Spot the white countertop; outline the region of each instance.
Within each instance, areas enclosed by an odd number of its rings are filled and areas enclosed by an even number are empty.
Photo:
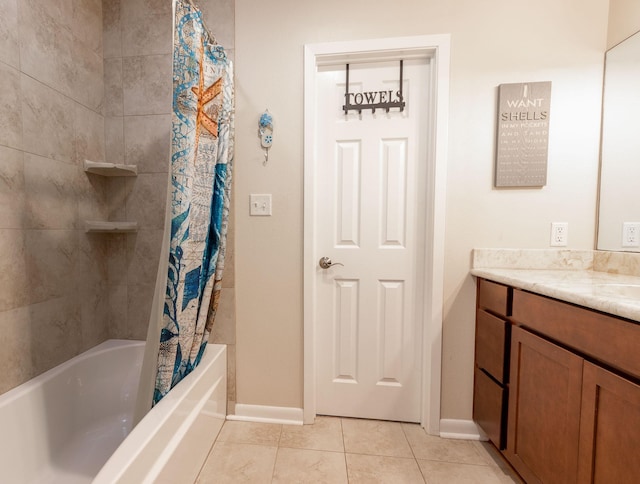
[[[551,269],[544,268],[544,263],[533,267],[517,267],[517,263],[505,263],[505,251],[512,251],[507,253],[510,259],[524,260],[537,251],[527,251],[527,257],[521,257],[522,252],[509,249],[496,249],[500,254],[495,260],[495,267],[491,267],[491,257],[487,257],[490,249],[479,249],[479,253],[474,253],[474,268],[470,271],[472,275],[508,285],[621,317],[640,322],[640,276],[592,270],[587,263],[578,268],[572,267],[557,268],[559,264],[551,264]],[[545,251],[544,256],[548,258],[549,251]],[[567,250],[562,255],[566,256]],[[519,256],[514,258],[514,253]]]

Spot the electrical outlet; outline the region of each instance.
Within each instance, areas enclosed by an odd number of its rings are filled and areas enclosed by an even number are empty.
[[[623,224],[622,247],[640,247],[640,222],[624,222]]]
[[[567,246],[568,240],[568,222],[553,222],[551,225],[551,236],[550,245],[555,247],[560,246]]]

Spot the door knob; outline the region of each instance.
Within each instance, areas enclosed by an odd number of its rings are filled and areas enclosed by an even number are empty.
[[[333,263],[329,257],[321,257],[319,261],[319,266],[323,269],[327,269],[335,265],[345,266],[341,263]]]

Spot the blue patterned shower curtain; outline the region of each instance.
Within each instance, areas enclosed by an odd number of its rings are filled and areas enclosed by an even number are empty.
[[[232,63],[228,60],[224,50],[211,36],[204,25],[199,11],[191,3],[178,0],[175,9],[174,47],[173,58],[173,101],[172,134],[169,266],[168,271],[153,401],[154,406],[177,383],[197,366],[205,350],[218,305],[225,257],[233,156],[233,86]]]

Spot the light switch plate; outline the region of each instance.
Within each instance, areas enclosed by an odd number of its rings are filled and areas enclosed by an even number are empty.
[[[250,216],[272,216],[272,198],[271,194],[250,194]]]

